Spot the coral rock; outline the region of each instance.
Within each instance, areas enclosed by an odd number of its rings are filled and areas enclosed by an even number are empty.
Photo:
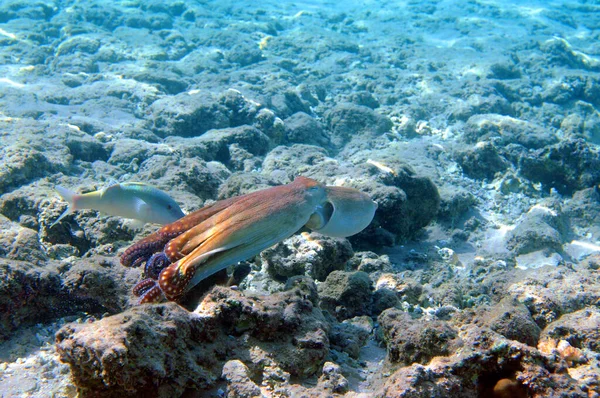
[[[342,320],[356,316],[370,314],[373,284],[365,272],[355,272],[333,271],[322,284],[319,285],[319,294],[321,298],[321,308],[327,310],[339,320]]]
[[[486,315],[487,322],[491,329],[501,334],[507,338],[515,340],[534,347],[537,346],[538,341],[541,331],[532,318],[527,308],[515,299],[510,297],[506,297],[488,311]]]
[[[283,279],[297,275],[306,275],[323,282],[332,271],[344,269],[345,264],[353,256],[353,251],[349,242],[345,239],[327,237],[317,233],[304,233],[292,237],[261,253],[261,260],[265,263],[268,272],[277,279]]]
[[[57,348],[62,360],[70,365],[76,385],[82,395],[92,391],[108,396],[121,396],[125,394],[144,394],[150,396],[170,396],[179,395],[188,388],[200,390],[212,387],[222,372],[223,366],[229,359],[240,359],[250,370],[251,374],[261,374],[269,364],[276,363],[281,370],[295,376],[305,376],[313,374],[322,366],[329,349],[328,333],[329,328],[321,312],[310,299],[315,288],[308,283],[299,283],[291,290],[270,296],[248,296],[231,289],[216,287],[206,296],[193,314],[174,303],[138,306],[122,313],[91,323],[66,325],[56,334]],[[226,374],[233,380],[241,374],[230,367]]]
[[[228,386],[227,389],[227,398],[245,398],[258,397],[262,396],[260,388],[249,378],[249,369],[244,363],[239,360],[230,360],[223,367],[222,377],[226,380]]]
[[[433,357],[450,355],[460,344],[457,331],[445,321],[429,321],[412,319],[408,314],[396,309],[388,309],[381,314],[378,319],[382,329],[383,339],[387,347],[389,362],[407,365],[414,363],[427,364]]]

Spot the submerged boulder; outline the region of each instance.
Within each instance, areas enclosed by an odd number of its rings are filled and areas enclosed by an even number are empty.
[[[410,315],[397,309],[387,309],[378,318],[381,325],[383,340],[387,347],[389,361],[393,363],[399,363],[406,366],[413,363],[428,364],[433,357],[440,356],[447,356],[454,352],[460,345],[460,341],[457,330],[452,327],[448,322],[435,320],[431,321],[412,319]]]
[[[226,107],[209,96],[204,95],[200,93],[191,94],[187,93],[182,93],[177,95],[164,97],[154,102],[150,107],[150,112],[152,116],[148,123],[151,130],[157,135],[164,138],[172,135],[188,137],[198,136],[203,134],[210,129],[230,127],[230,125]]]
[[[377,113],[370,108],[365,106],[350,104],[340,104],[335,107],[325,115],[328,128],[331,132],[331,139],[332,143],[336,148],[341,149],[354,138],[362,136],[370,137],[380,135],[388,131],[392,128],[392,123],[390,119]]]
[[[229,383],[244,383],[250,392],[255,390],[247,376],[266,374],[275,370],[297,377],[306,377],[320,370],[329,350],[328,332],[329,327],[316,303],[316,289],[313,282],[301,281],[290,290],[268,296],[257,296],[221,287],[213,288],[194,312],[189,312],[174,303],[136,306],[122,313],[91,323],[72,323],[64,326],[56,335],[57,347],[61,360],[69,364],[80,394],[99,393],[109,397],[136,394],[148,394],[152,396],[180,396],[186,389],[203,390],[213,386],[222,374]]]
[[[546,190],[555,189],[563,195],[572,195],[575,191],[592,187],[600,183],[600,151],[594,146],[581,139],[568,139],[557,144],[543,148],[527,154],[521,158],[519,164],[521,174],[532,181],[541,183]]]
[[[486,312],[486,321],[491,329],[501,334],[507,338],[515,340],[534,347],[537,346],[541,330],[534,321],[526,306],[511,297],[506,297]]]
[[[261,259],[266,265],[267,271],[276,279],[285,279],[297,275],[306,275],[323,282],[332,271],[344,269],[345,264],[353,255],[352,247],[346,239],[328,237],[317,233],[308,233],[293,236],[266,250],[261,253]]]
[[[321,300],[321,308],[328,311],[340,321],[357,316],[369,314],[371,310],[372,292],[373,288],[372,283],[367,273],[358,271],[356,272],[332,271],[328,276],[324,283],[319,285],[319,292]]]
[[[330,141],[329,137],[324,130],[321,124],[315,119],[309,115],[303,112],[297,112],[285,120],[285,140],[289,143],[296,143],[320,146],[326,148],[330,146]]]

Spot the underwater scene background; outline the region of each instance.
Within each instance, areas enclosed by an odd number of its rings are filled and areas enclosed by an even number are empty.
[[[290,1],[0,0],[0,396],[7,397],[567,397],[600,397],[600,1],[399,0],[395,1]],[[138,193],[124,190],[114,201],[63,214],[69,205],[56,190],[86,193],[139,181],[167,193],[186,214],[218,201],[289,183],[301,175],[328,186],[352,187],[378,203],[372,222],[362,232],[346,238],[330,237],[305,229],[231,268],[209,277],[174,302],[139,304],[150,269],[122,266],[127,247],[149,247],[137,242],[161,228],[141,217]],[[282,219],[259,216],[240,206],[259,236],[279,233],[298,213],[285,208]],[[286,196],[263,195],[267,207],[280,205]],[[226,219],[211,226],[225,234],[232,232]]]

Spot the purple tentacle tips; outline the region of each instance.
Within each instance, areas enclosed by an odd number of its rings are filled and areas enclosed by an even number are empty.
[[[147,261],[144,270],[146,277],[156,280],[163,269],[167,267],[171,263],[167,256],[164,252],[160,252],[152,255]]]
[[[144,279],[135,286],[133,290],[134,295],[140,298],[138,304],[150,303],[154,303],[159,302],[164,300],[164,295],[157,281],[153,279]]]

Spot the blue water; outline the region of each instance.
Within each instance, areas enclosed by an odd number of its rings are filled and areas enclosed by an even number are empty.
[[[301,174],[329,185],[346,185],[370,194],[380,205],[371,226],[349,240],[355,252],[370,251],[390,259],[388,272],[418,281],[431,296],[419,303],[401,306],[423,314],[451,304],[460,310],[494,304],[519,290],[514,283],[541,270],[588,269],[600,257],[600,1],[260,1],[24,1],[0,0],[0,255],[3,279],[0,285],[0,341],[5,341],[0,358],[0,396],[69,396],[74,388],[56,356],[44,359],[43,343],[53,347],[53,334],[62,324],[87,315],[99,318],[128,310],[135,304],[130,289],[142,279],[141,271],[121,267],[119,257],[124,250],[161,226],[137,224],[93,209],[78,211],[51,226],[67,206],[54,191],[57,184],[80,193],[100,190],[117,182],[144,182],[167,192],[187,214],[222,199],[290,182]],[[489,278],[502,280],[502,294],[470,286],[459,303],[446,296],[453,282],[462,289],[482,263]],[[282,289],[287,276],[265,275],[258,259],[241,289],[270,293]],[[56,377],[31,385],[23,381],[40,372],[45,362]],[[582,288],[594,298],[600,282],[595,278]],[[16,358],[28,358],[35,364],[24,370]],[[86,274],[95,275],[91,282],[72,282]],[[370,270],[375,289],[380,275]],[[361,386],[362,391],[373,392],[373,385]],[[454,270],[448,280],[443,267]]]

